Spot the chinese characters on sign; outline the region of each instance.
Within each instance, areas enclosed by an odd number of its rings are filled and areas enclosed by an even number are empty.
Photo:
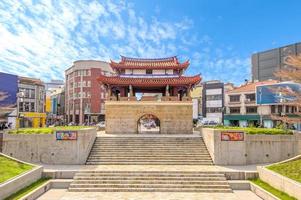
[[[59,140],[77,140],[77,131],[56,131],[56,139]]]
[[[230,132],[226,131],[228,132],[221,132],[221,141],[243,141],[244,139],[244,132]]]

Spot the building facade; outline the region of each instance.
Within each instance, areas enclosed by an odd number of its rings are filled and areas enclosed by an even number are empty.
[[[214,81],[208,81],[203,83],[202,98],[202,108],[203,122],[206,123],[218,123],[218,124],[223,122],[223,118],[224,100],[224,83],[218,81],[212,80]]]
[[[21,128],[26,127],[44,127],[46,122],[45,103],[45,86],[43,82],[39,79],[24,77],[19,77],[18,87],[17,102],[18,100],[17,109],[17,117],[16,126]]]
[[[60,87],[62,88],[53,89],[50,91],[48,91],[48,96],[50,104],[49,107],[50,107],[48,112],[47,113],[47,125],[61,125],[65,124],[65,92],[64,87]]]
[[[280,102],[272,101],[270,97],[273,92],[273,96],[275,96],[274,90],[265,89],[271,86],[273,87],[282,84],[275,80],[266,81],[247,83],[230,91],[226,92],[225,96],[225,100],[226,112],[224,118],[224,125],[245,127],[250,126],[262,126],[267,128],[271,128],[275,127],[282,122],[276,120],[272,118],[272,115],[277,116],[292,116],[297,112],[298,108],[295,106],[286,102]],[[295,128],[299,129],[300,124],[296,124]],[[263,91],[259,88],[264,88]]]
[[[193,119],[198,119],[202,118],[202,93],[203,87],[201,83],[197,84],[192,90],[190,95],[192,99],[193,105]]]
[[[172,57],[155,59],[150,59],[130,58],[122,56],[120,62],[111,61],[110,65],[115,71],[117,75],[113,76],[100,75],[98,81],[103,84],[108,88],[108,98],[106,102],[106,133],[147,133],[151,132],[167,134],[179,133],[192,134],[192,104],[190,92],[193,87],[201,81],[200,75],[192,76],[184,76],[184,72],[189,65],[188,61],[180,63],[176,56]]]
[[[51,94],[57,90],[60,90],[65,87],[63,86],[65,85],[63,80],[51,80],[50,82],[46,82],[45,84],[46,96],[46,103],[45,110],[47,114],[51,114],[51,104],[52,106],[51,98]],[[48,118],[50,117],[48,116],[47,116]]]
[[[271,79],[279,80],[279,78],[275,77],[274,73],[277,71],[282,69],[286,67],[285,62],[286,57],[289,55],[296,55],[301,53],[301,43],[297,43],[293,44],[265,51],[253,54],[252,57],[252,79],[253,81],[257,80],[262,81],[266,80]]]
[[[69,123],[81,124],[88,123],[96,123],[102,120],[104,120],[105,108],[104,104],[106,96],[106,90],[103,86],[98,83],[97,78],[101,75],[111,75],[113,71],[110,66],[107,62],[92,60],[81,60],[79,61],[75,61],[71,67],[65,71],[65,106],[66,122]]]

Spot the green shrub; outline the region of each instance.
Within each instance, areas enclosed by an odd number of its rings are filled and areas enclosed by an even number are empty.
[[[243,131],[248,134],[258,134],[275,135],[290,135],[294,133],[292,131],[287,129],[269,128],[265,128],[247,127],[240,127],[222,126],[213,126],[209,127],[212,128],[224,130],[239,130]]]
[[[55,132],[53,131],[60,130],[79,130],[85,128],[92,128],[88,126],[57,126],[59,127],[55,127],[39,128],[23,128],[11,130],[10,129],[9,134],[51,134]]]

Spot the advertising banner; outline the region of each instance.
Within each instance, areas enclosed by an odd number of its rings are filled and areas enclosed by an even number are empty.
[[[77,140],[77,131],[56,131],[56,140]]]
[[[18,84],[18,76],[4,73],[0,72],[0,108],[15,108],[17,104],[17,100]]]
[[[244,141],[244,132],[234,132],[228,131],[224,131],[222,132],[221,133],[221,141]]]
[[[269,105],[285,103],[294,101],[297,97],[293,94],[299,93],[300,95],[301,91],[301,85],[296,83],[286,82],[282,82],[284,83],[280,83],[269,85],[256,86],[256,104],[259,105]]]

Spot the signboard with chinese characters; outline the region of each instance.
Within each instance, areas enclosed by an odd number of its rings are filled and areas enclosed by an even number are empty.
[[[77,131],[56,131],[56,140],[77,140]]]
[[[226,131],[222,131],[221,134],[221,141],[244,141],[244,132],[236,132]]]

